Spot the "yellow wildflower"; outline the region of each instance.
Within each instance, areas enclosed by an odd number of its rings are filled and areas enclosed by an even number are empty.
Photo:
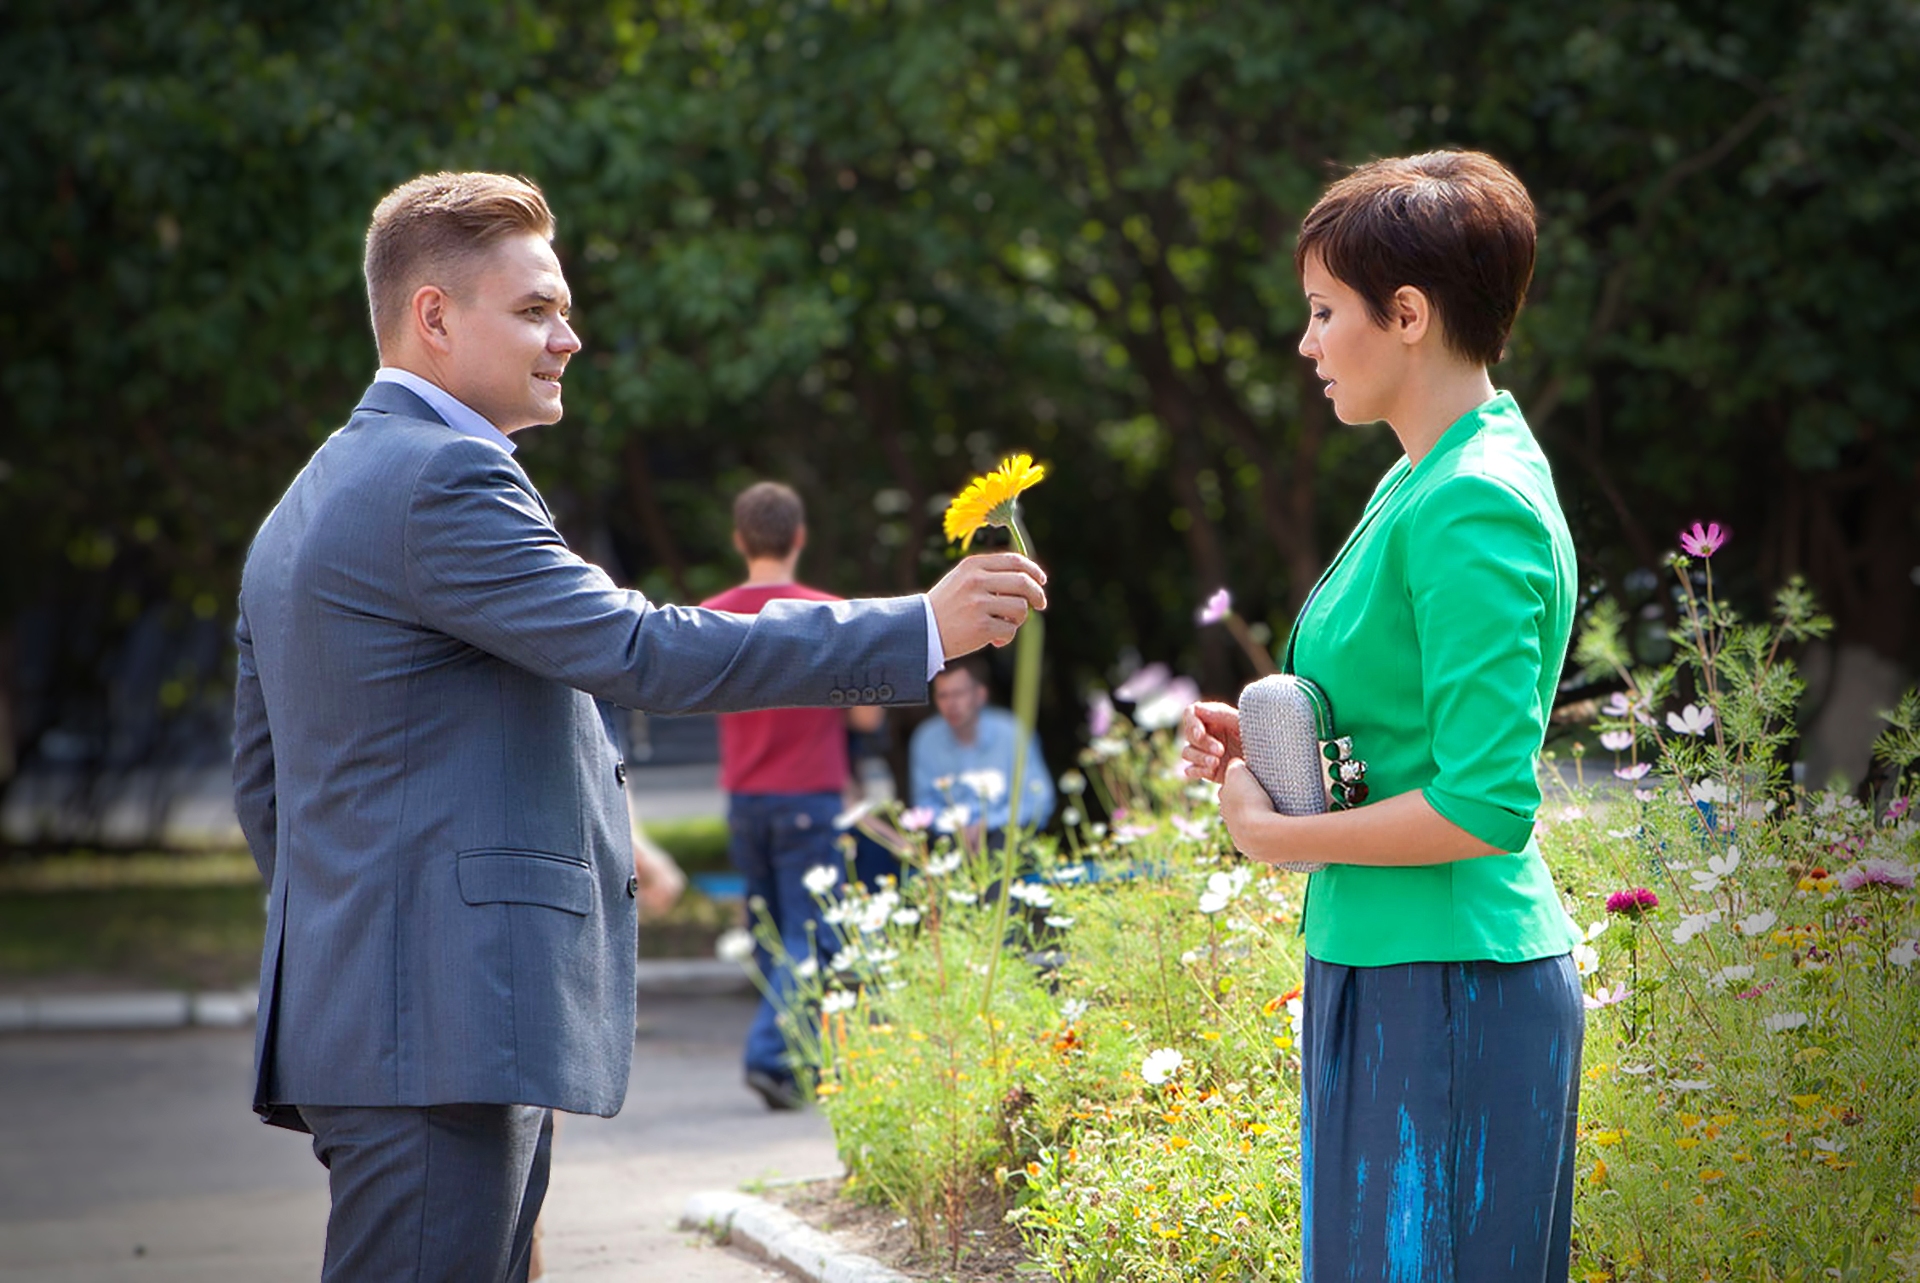
[[[1022,453],[1003,460],[998,469],[975,479],[951,501],[944,517],[944,532],[949,541],[963,541],[963,547],[969,547],[972,538],[985,524],[1012,527],[1015,503],[1020,493],[1044,479],[1045,467],[1034,464],[1030,455]]]

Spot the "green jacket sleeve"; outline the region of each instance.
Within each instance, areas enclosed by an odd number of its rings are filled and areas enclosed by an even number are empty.
[[[1437,774],[1424,793],[1434,810],[1457,826],[1502,851],[1517,852],[1527,847],[1540,799],[1535,765],[1548,711],[1543,705],[1543,636],[1555,580],[1550,533],[1527,502],[1507,486],[1479,475],[1462,475],[1447,480],[1424,499],[1410,524],[1405,564],[1421,666],[1426,722]]]

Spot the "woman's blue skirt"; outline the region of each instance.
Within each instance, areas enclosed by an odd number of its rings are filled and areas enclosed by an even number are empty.
[[[1562,1283],[1567,1280],[1584,1008],[1575,965],[1567,955],[1515,964],[1484,961],[1349,967],[1307,959],[1303,1000],[1303,1283]]]

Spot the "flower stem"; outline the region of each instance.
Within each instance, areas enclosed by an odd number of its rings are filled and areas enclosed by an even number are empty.
[[[981,1002],[981,1014],[986,1023],[990,1047],[996,1062],[998,1057],[997,1035],[991,1013],[998,961],[1005,948],[1005,935],[1011,900],[1011,889],[1022,832],[1022,817],[1028,750],[1034,733],[1044,632],[1042,616],[1031,613],[1015,638],[1015,671],[1012,704],[1016,722],[1016,734],[1009,786],[1009,820],[1005,833],[999,882],[1000,892],[989,948]],[[1015,509],[1009,527],[1015,551],[1030,557],[1030,545]]]

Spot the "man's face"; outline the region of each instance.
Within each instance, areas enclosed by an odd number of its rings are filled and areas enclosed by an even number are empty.
[[[986,702],[987,689],[964,668],[936,675],[934,686],[934,699],[939,712],[952,730],[963,734],[970,732]]]
[[[449,295],[443,318],[450,343],[444,367],[447,390],[507,434],[531,425],[557,422],[563,415],[561,377],[570,357],[582,346],[568,320],[571,295],[551,245],[539,234],[530,232],[501,239],[477,262],[457,296]]]

